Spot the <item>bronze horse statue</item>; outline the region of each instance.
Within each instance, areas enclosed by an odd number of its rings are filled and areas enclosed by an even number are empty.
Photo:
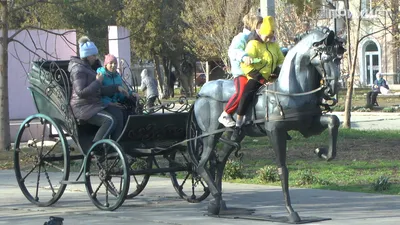
[[[218,122],[218,118],[222,111],[224,106],[234,91],[234,86],[232,80],[217,80],[208,82],[202,87],[194,104],[191,109],[188,124],[188,150],[197,172],[206,183],[214,199],[209,202],[208,213],[214,215],[218,215],[220,211],[226,209],[225,203],[222,199],[222,178],[225,165],[231,153],[236,149],[240,147],[240,143],[245,136],[257,137],[268,136],[276,155],[276,161],[280,178],[289,221],[296,222],[301,221],[300,215],[292,208],[289,192],[288,179],[289,174],[286,163],[287,131],[294,130],[300,132],[305,138],[320,134],[327,128],[329,132],[329,147],[316,148],[315,153],[320,157],[328,161],[335,158],[338,132],[340,121],[336,115],[325,114],[325,110],[330,111],[330,106],[336,104],[336,94],[338,93],[339,63],[344,52],[343,43],[335,36],[334,32],[326,28],[317,28],[306,35],[289,51],[285,58],[279,77],[275,83],[267,86],[262,86],[258,92],[252,105],[246,113],[246,121],[238,138],[234,140],[222,138],[223,131],[227,131],[228,137],[233,133],[231,128],[225,128]],[[225,143],[222,150],[216,150],[216,145],[219,140]]]

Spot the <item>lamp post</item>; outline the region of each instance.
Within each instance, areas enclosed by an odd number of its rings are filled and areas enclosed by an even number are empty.
[[[260,0],[260,12],[262,17],[268,16],[272,16],[275,17],[275,1],[273,0]]]

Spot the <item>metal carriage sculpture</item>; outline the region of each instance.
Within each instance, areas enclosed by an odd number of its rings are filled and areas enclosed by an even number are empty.
[[[188,138],[192,137],[188,145],[189,153],[197,171],[207,184],[214,199],[209,202],[208,213],[212,215],[218,215],[222,210],[230,212],[222,198],[222,178],[225,165],[231,153],[240,148],[240,142],[246,136],[268,136],[272,144],[276,157],[277,165],[289,221],[297,223],[302,219],[292,207],[289,192],[288,178],[289,174],[286,164],[286,153],[287,131],[293,130],[298,131],[305,137],[319,134],[327,128],[330,136],[327,148],[319,148],[315,150],[319,157],[329,160],[335,159],[338,129],[340,122],[336,115],[323,114],[323,107],[329,110],[332,105],[336,104],[335,96],[338,92],[339,62],[345,50],[342,46],[342,42],[336,37],[333,31],[324,28],[314,30],[307,35],[288,52],[278,79],[274,84],[260,88],[252,105],[246,113],[246,121],[241,130],[236,130],[235,138],[229,139],[221,138],[222,134],[221,130],[225,130],[218,122],[218,118],[222,111],[225,104],[233,93],[234,89],[233,82],[225,80],[217,80],[206,83],[199,92],[198,97],[190,112],[188,126]],[[225,143],[221,150],[216,151],[216,145],[219,140]],[[228,136],[234,134],[234,130],[230,129]],[[330,101],[334,102],[329,105]]]
[[[98,128],[75,119],[69,104],[72,89],[67,68],[69,61],[42,61],[33,63],[32,69],[28,76],[32,96],[38,113],[26,118],[21,125],[16,137],[14,149],[14,168],[18,184],[22,192],[29,201],[39,206],[49,206],[57,202],[63,194],[68,184],[85,184],[88,195],[96,207],[105,210],[114,210],[121,206],[125,199],[137,196],[145,187],[151,175],[156,174],[169,174],[174,188],[180,197],[190,202],[199,202],[205,199],[209,194],[208,189],[195,172],[187,154],[185,145],[178,143],[185,139],[188,113],[184,110],[189,107],[187,102],[174,113],[157,113],[149,115],[130,115],[121,135],[116,141],[107,138],[92,144],[93,136]],[[160,105],[153,111],[172,110],[173,104]],[[76,179],[71,179],[71,174],[77,174]],[[83,173],[83,181],[79,180]],[[180,99],[181,104],[185,101]]]

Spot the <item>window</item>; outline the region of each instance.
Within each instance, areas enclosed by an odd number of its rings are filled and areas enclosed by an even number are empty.
[[[362,11],[366,11],[368,13],[372,12],[373,8],[373,6],[372,1],[374,0],[361,0],[361,9]]]
[[[361,0],[361,10],[360,15],[362,18],[369,19],[379,17],[385,15],[386,11],[387,10],[381,9],[380,11],[380,6],[379,8],[378,4],[377,0]]]

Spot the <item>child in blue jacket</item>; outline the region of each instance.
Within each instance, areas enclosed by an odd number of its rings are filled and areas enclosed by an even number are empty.
[[[127,98],[134,97],[138,97],[138,94],[124,88],[124,83],[120,74],[116,71],[117,67],[117,58],[113,55],[109,54],[105,56],[104,66],[97,69],[97,73],[103,74],[103,78],[102,85],[105,86],[115,86],[118,91],[111,95],[106,96],[102,95],[102,102],[106,105],[112,105],[117,106],[123,108],[120,103],[124,102]]]

